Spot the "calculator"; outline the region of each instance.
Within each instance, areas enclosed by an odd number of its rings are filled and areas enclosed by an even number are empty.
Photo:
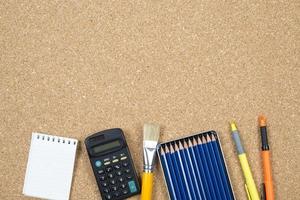
[[[91,135],[85,139],[85,144],[96,180],[99,189],[101,194],[102,199],[107,200],[116,200],[125,199],[140,193],[140,185],[130,152],[125,139],[124,134],[122,130],[118,128],[115,128],[102,131]]]

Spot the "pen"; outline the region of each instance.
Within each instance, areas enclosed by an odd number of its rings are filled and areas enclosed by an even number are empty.
[[[256,185],[255,184],[247,158],[246,154],[243,148],[236,125],[232,121],[231,126],[232,137],[235,143],[237,150],[238,156],[240,163],[244,176],[246,182],[245,187],[248,197],[249,200],[260,200]]]
[[[271,166],[270,155],[270,150],[268,142],[267,133],[266,120],[265,116],[261,116],[263,115],[259,116],[258,120],[260,128],[261,137],[262,147],[262,151],[261,153],[263,165],[264,183],[264,189],[265,195],[266,200],[274,200],[274,194],[272,176]]]

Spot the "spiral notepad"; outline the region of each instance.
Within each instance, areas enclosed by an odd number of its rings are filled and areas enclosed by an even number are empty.
[[[72,177],[76,152],[78,140],[74,139],[55,136],[39,133],[32,133],[31,143],[28,160],[24,184],[23,190],[23,194],[29,196],[48,199],[55,199],[60,200],[69,199],[70,190],[72,181]]]

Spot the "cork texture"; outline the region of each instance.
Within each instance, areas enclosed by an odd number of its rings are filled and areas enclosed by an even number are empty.
[[[237,199],[246,199],[244,188],[244,181],[230,134],[228,121],[236,120],[258,186],[262,181],[262,173],[260,151],[260,140],[257,127],[257,115],[263,113],[267,116],[269,124],[269,138],[272,151],[274,183],[277,199],[296,199],[300,194],[299,182],[300,124],[300,68],[299,64],[300,32],[300,6],[299,1],[191,1],[176,0],[172,1],[86,1],[82,0],[62,1],[23,1],[9,0],[0,2],[0,175],[0,199],[31,199],[22,195],[22,191],[32,131],[39,131],[61,136],[77,138],[81,141],[78,150],[70,199],[99,199],[100,197],[83,142],[90,133],[113,127],[121,127],[125,133],[138,172],[142,172],[142,127],[144,122],[156,122],[162,124],[161,142],[186,136],[195,132],[214,129],[219,133],[235,194]],[[155,171],[154,199],[167,199],[166,191],[160,167]],[[130,199],[139,199],[138,195]]]

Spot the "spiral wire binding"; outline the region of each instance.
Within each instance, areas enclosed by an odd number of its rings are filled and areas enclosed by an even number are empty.
[[[55,142],[55,139],[57,139],[57,142],[60,143],[62,141],[63,144],[72,144],[73,142],[73,145],[76,145],[76,141],[72,142],[72,140],[67,139],[58,137],[56,136],[51,136],[39,135],[43,133],[37,133],[37,139],[45,140],[49,141],[52,140],[52,142]]]

